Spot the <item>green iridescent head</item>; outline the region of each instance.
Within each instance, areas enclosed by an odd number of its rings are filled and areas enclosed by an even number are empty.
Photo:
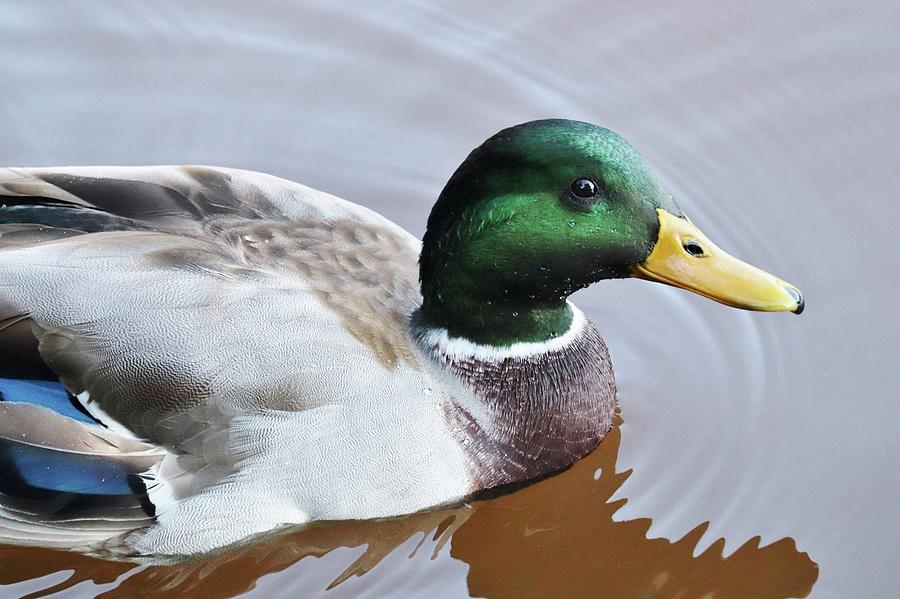
[[[557,119],[528,122],[499,132],[473,151],[448,181],[429,217],[420,262],[420,274],[423,302],[421,316],[428,325],[447,328],[451,335],[465,337],[478,342],[505,345],[519,341],[541,341],[564,333],[572,317],[565,301],[569,294],[598,280],[633,276],[638,265],[645,264],[656,246],[661,226],[660,213],[683,219],[682,211],[663,189],[648,164],[632,146],[615,132],[588,123]]]

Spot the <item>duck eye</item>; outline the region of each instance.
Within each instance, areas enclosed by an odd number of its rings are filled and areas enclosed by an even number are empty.
[[[597,194],[597,186],[595,182],[587,178],[579,178],[572,182],[570,188],[572,193],[577,197],[583,199],[589,199],[593,197]]]

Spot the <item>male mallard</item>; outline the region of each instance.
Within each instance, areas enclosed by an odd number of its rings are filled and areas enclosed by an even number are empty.
[[[205,167],[85,167],[0,170],[0,460],[0,535],[4,540],[120,554],[188,554],[211,550],[287,523],[389,517],[454,502],[500,485],[512,485],[565,468],[596,447],[610,427],[617,396],[606,344],[568,295],[598,280],[634,276],[682,287],[732,306],[755,310],[800,312],[804,305],[797,288],[725,254],[690,223],[635,149],[610,130],[580,122],[545,119],[505,129],[474,150],[450,179],[432,210],[423,242],[368,209],[288,181],[253,172]]]

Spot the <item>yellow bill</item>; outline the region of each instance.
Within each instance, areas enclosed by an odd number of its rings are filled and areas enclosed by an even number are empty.
[[[633,268],[632,273],[635,277],[664,283],[691,291],[732,307],[760,311],[789,311],[798,314],[803,311],[804,301],[798,288],[766,272],[732,257],[714,244],[687,219],[677,217],[662,209],[657,209],[660,227],[657,244],[647,259]]]

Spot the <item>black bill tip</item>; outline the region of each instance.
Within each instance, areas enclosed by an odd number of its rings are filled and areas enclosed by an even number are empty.
[[[794,299],[796,303],[796,308],[792,312],[797,315],[801,314],[804,310],[805,306],[805,301],[800,291],[795,288],[786,286],[784,288]]]

